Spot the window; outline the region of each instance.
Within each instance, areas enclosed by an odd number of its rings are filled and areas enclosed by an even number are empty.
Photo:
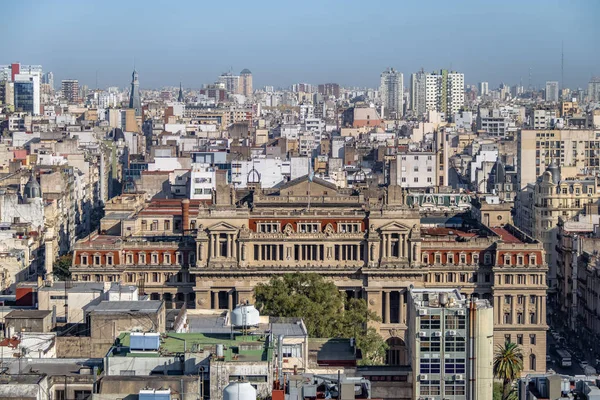
[[[523,324],[524,322],[523,318],[523,314],[520,312],[518,313],[517,314],[517,324]]]
[[[523,343],[523,335],[521,334],[517,334],[517,343],[518,345],[522,345]]]
[[[164,223],[164,229],[165,231],[169,231],[170,229],[170,222],[169,220],[165,220]]]
[[[154,264],[158,264],[158,254],[154,253],[151,256],[151,263]]]
[[[491,264],[492,263],[491,254],[488,252],[487,251],[484,255],[484,264],[487,265]]]
[[[529,319],[531,324],[535,324],[536,322],[535,313],[530,313]]]
[[[447,263],[449,264],[453,264],[454,262],[454,257],[453,253],[448,253],[447,256]]]
[[[139,263],[141,264],[145,264],[146,262],[146,257],[145,253],[139,253]]]
[[[440,273],[436,273],[435,276],[435,282],[439,283],[440,281],[441,283],[441,275]]]
[[[523,265],[524,263],[524,257],[522,255],[518,255],[520,256],[517,256],[517,265]]]
[[[169,253],[165,253],[163,256],[164,262],[164,264],[171,264],[171,255]]]
[[[444,360],[444,370],[446,374],[464,374],[466,369],[465,366],[465,359],[463,358],[451,359],[453,358],[448,358]]]
[[[94,258],[94,265],[100,265],[101,263],[101,256],[97,255],[95,255]]]
[[[529,366],[531,370],[535,370],[536,368],[536,356],[533,354],[532,353],[529,357],[529,361],[530,365]]]
[[[505,295],[504,298],[504,304],[510,305],[512,302],[512,296],[508,295]]]
[[[265,222],[263,223],[258,223],[257,225],[257,229],[258,233],[275,233],[279,232],[279,223]]]
[[[508,254],[504,256],[504,265],[510,265],[511,261],[511,256]]]
[[[519,295],[517,298],[518,300],[518,304],[520,305],[524,304],[524,302],[525,300],[523,295]]]
[[[81,255],[81,264],[84,265],[88,265],[88,257],[87,255],[83,255],[82,257]]]
[[[460,264],[465,264],[467,263],[467,259],[466,254],[460,254]]]
[[[128,255],[127,253],[127,264],[129,264],[129,265],[133,264],[133,254],[129,253]]]
[[[414,183],[418,183],[418,177],[414,177]]]
[[[316,233],[320,232],[320,223],[299,223],[298,226],[298,232],[303,233]]]
[[[448,273],[447,276],[447,282],[455,282],[455,273]]]
[[[106,258],[107,262],[106,260],[107,265],[113,265],[113,257],[112,255],[108,255]]]
[[[511,343],[511,335],[509,334],[505,334],[505,342],[507,343]]]
[[[340,233],[359,233],[361,230],[361,224],[359,223],[338,223],[337,225],[339,234]]]
[[[530,265],[536,265],[536,256],[534,255],[530,255],[529,259],[530,261]]]
[[[536,334],[531,334],[529,335],[530,343],[531,345],[535,345],[536,343]]]
[[[511,322],[510,318],[510,314],[508,313],[504,313],[504,324],[510,324]]]
[[[65,390],[55,390],[55,395],[54,399],[57,400],[66,400]]]
[[[441,264],[441,254],[435,254],[435,263],[437,264]]]

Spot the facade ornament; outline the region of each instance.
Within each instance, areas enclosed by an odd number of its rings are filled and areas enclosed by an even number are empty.
[[[292,235],[294,232],[293,227],[289,223],[285,226],[284,231],[284,233],[288,236]]]
[[[335,232],[331,223],[328,223],[325,228],[324,233],[328,236],[330,236],[335,233]]]

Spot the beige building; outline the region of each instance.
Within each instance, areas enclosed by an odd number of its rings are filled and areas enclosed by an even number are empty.
[[[525,189],[518,193],[515,204],[515,224],[527,234],[543,243],[545,252],[546,262],[549,268],[548,282],[550,290],[555,290],[557,283],[557,255],[556,247],[558,243],[557,236],[559,218],[567,220],[582,212],[588,203],[596,203],[600,198],[600,178],[594,176],[574,178],[564,178],[561,173],[563,168],[552,164],[535,184],[529,184]]]
[[[549,129],[529,130],[523,129],[518,133],[517,146],[518,163],[517,167],[519,184],[521,189],[525,188],[527,184],[534,183],[538,178],[554,160],[561,168],[561,176],[566,177],[573,177],[579,174],[588,174],[600,168],[600,129]]]
[[[241,71],[239,79],[239,93],[247,97],[251,97],[253,93],[253,88],[252,75],[251,70],[245,69]]]

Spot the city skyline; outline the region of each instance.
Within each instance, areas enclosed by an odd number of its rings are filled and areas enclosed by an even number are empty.
[[[9,18],[4,28],[8,32],[18,28],[16,16],[27,12],[30,25],[5,46],[3,63],[42,64],[45,71],[53,71],[57,82],[66,79],[78,79],[81,84],[91,87],[128,86],[134,64],[140,75],[141,89],[179,85],[195,88],[214,82],[220,73],[233,69],[235,74],[248,67],[253,73],[254,87],[269,85],[283,88],[299,82],[319,83],[334,82],[344,86],[377,87],[381,72],[390,66],[407,76],[423,68],[430,73],[443,68],[463,72],[467,85],[487,81],[493,89],[500,83],[528,85],[530,67],[533,87],[543,87],[546,81],[559,81],[561,87],[585,87],[592,75],[599,75],[600,55],[592,50],[600,29],[592,22],[600,7],[597,3],[589,1],[566,6],[556,1],[552,8],[545,2],[508,2],[500,12],[493,5],[474,2],[456,4],[439,4],[434,10],[421,4],[375,3],[367,9],[359,3],[344,3],[344,19],[335,19],[335,11],[343,4],[338,2],[324,4],[309,2],[296,5],[285,5],[269,2],[258,5],[232,2],[227,24],[219,18],[208,18],[222,11],[216,4],[177,3],[170,13],[137,1],[122,5],[110,1],[101,5],[62,1],[10,4],[4,9]],[[128,18],[126,26],[108,31],[105,23],[115,9]],[[564,41],[565,82],[561,82],[561,46]],[[578,41],[571,40],[571,26],[577,26]],[[159,24],[160,29],[153,28],[152,20]],[[450,29],[454,40],[446,39]],[[435,44],[442,39],[443,47]],[[369,52],[358,57],[366,48]],[[423,21],[430,25],[423,29]]]

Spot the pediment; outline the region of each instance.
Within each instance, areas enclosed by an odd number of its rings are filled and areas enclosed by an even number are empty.
[[[212,232],[214,231],[233,232],[240,230],[236,227],[226,222],[221,221],[209,227],[208,230]]]
[[[389,223],[380,227],[380,231],[392,231],[399,232],[397,231],[404,232],[409,232],[410,228],[406,226],[395,221],[393,221]]]

